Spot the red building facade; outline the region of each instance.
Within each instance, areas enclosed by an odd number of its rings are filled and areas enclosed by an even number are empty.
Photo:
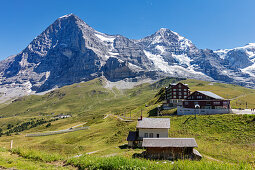
[[[230,100],[225,99],[211,92],[207,91],[195,91],[184,100],[183,101],[183,108],[190,108],[195,109],[195,106],[199,106],[199,109],[230,109]]]
[[[178,100],[177,101],[185,99],[186,97],[190,95],[190,91],[188,85],[186,84],[180,83],[176,83],[178,84],[169,84],[168,88],[167,86],[166,89],[166,99],[167,103],[177,103],[175,102],[174,101],[174,100]]]

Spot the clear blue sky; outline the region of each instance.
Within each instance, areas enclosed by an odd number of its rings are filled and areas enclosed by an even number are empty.
[[[223,48],[232,48],[244,45],[251,42],[255,42],[255,0],[125,0],[37,0],[0,0],[0,60],[18,53],[22,50],[39,34],[59,17],[69,13],[74,13],[98,31],[110,34],[120,34],[133,39],[139,39],[153,33],[162,27],[171,29],[189,39],[199,48],[208,48],[213,50]]]

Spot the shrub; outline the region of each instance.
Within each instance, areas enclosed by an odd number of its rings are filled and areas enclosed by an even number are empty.
[[[51,123],[48,123],[46,126],[46,128],[51,126]]]

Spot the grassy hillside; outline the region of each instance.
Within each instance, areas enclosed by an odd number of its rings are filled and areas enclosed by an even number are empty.
[[[17,116],[22,115],[22,117],[27,116],[38,116],[64,113],[67,114],[73,114],[83,116],[98,114],[102,115],[108,112],[122,112],[126,110],[128,111],[134,109],[138,106],[143,104],[154,96],[158,89],[156,85],[144,84],[140,85],[135,88],[128,90],[119,90],[115,88],[109,89],[104,88],[104,83],[105,83],[103,79],[96,79],[91,81],[83,83],[75,84],[58,89],[48,93],[42,96],[34,95],[21,98],[17,100],[11,104],[1,109],[0,110],[0,115],[5,116]]]
[[[0,139],[0,148],[2,148],[0,155],[0,165],[7,167],[16,167],[22,169],[38,169],[32,168],[37,161],[41,169],[55,169],[64,168],[73,169],[74,166],[82,168],[114,168],[118,165],[124,168],[129,165],[133,167],[146,168],[155,167],[153,168],[210,169],[251,169],[255,164],[255,129],[255,115],[220,115],[198,116],[196,120],[193,116],[171,116],[171,128],[169,131],[169,137],[194,137],[198,144],[198,151],[204,156],[203,161],[198,162],[186,161],[180,161],[173,163],[166,163],[136,159],[131,159],[133,154],[142,152],[144,149],[130,149],[126,148],[126,138],[129,130],[135,130],[136,122],[124,122],[114,115],[124,115],[129,116],[131,111],[132,118],[137,118],[142,112],[144,116],[149,116],[149,112],[159,105],[155,103],[159,100],[160,95],[154,96],[159,92],[161,88],[166,86],[171,82],[177,82],[177,80],[168,78],[152,84],[143,84],[128,90],[108,89],[104,88],[105,83],[103,79],[96,79],[88,82],[76,84],[58,89],[42,96],[28,96],[20,99],[7,106],[0,109],[0,116],[5,117],[0,119],[0,127],[5,132],[9,123],[10,125],[17,126],[23,123],[43,119],[48,121],[53,116],[59,114],[71,114],[72,118],[61,119],[51,122],[51,126],[46,127],[47,123],[32,127],[18,133],[14,133],[10,136],[3,135]],[[236,98],[232,103],[233,107],[245,106],[243,105],[235,105],[236,101],[240,102],[241,98],[251,107],[255,107],[255,101],[250,101],[248,97],[253,96],[254,90],[238,86],[194,80],[181,80],[185,83],[188,83],[192,91],[199,90],[208,90],[213,92],[226,98]],[[90,129],[68,133],[49,136],[33,137],[24,137],[28,133],[45,132],[66,129],[85,123]],[[13,142],[14,149],[9,151],[11,139]],[[20,165],[14,163],[14,160],[21,161]],[[76,155],[83,155],[80,158]],[[109,116],[104,119],[107,114]],[[13,157],[9,155],[12,153]]]

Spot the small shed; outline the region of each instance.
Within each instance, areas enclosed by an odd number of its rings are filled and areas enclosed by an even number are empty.
[[[130,131],[127,138],[128,144],[128,146],[133,148],[134,147],[138,147],[140,144],[141,146],[142,140],[138,140],[138,131]]]
[[[142,144],[143,138],[167,138],[168,136],[168,131],[170,127],[170,119],[168,118],[142,118],[137,121],[136,131],[130,131],[127,138],[129,148],[130,147],[142,147]]]
[[[138,129],[139,133],[139,137],[142,138],[167,138],[168,136],[168,131],[170,128],[170,119],[168,118],[143,118],[137,122],[137,124],[136,128]]]
[[[193,159],[200,160],[202,157],[200,153],[196,150],[195,151],[194,147],[198,147],[196,142],[194,138],[143,138],[143,142],[142,145],[145,149],[146,147],[145,157],[151,159],[164,159],[168,160],[185,159]]]

